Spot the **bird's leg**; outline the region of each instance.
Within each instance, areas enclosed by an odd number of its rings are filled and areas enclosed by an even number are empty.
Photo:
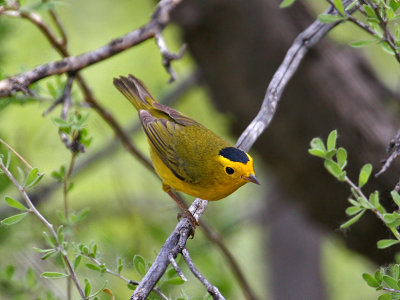
[[[182,217],[186,217],[189,221],[192,227],[192,230],[191,237],[194,237],[194,233],[197,226],[199,226],[199,224],[198,222],[193,215],[177,197],[172,191],[171,188],[165,187],[163,185],[163,188],[178,205],[183,211],[183,212],[178,214],[178,219],[181,219]]]

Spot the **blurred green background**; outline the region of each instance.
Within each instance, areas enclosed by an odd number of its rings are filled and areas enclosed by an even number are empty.
[[[74,187],[69,196],[70,209],[74,211],[90,208],[89,217],[66,235],[71,240],[88,244],[93,241],[98,244],[102,262],[115,269],[117,257],[122,257],[125,264],[123,275],[133,280],[140,280],[140,276],[133,270],[132,258],[136,254],[142,255],[149,262],[153,261],[158,251],[176,224],[176,204],[162,191],[160,181],[119,145],[118,150],[96,161],[73,178]],[[256,294],[262,299],[268,299],[268,278],[273,275],[268,273],[268,255],[264,241],[268,232],[255,217],[256,208],[262,205],[262,197],[267,191],[267,186],[247,185],[223,201],[210,204],[204,216],[205,220],[223,236],[223,240],[235,256]],[[112,85],[112,78],[121,75],[133,74],[143,80],[156,98],[161,99],[196,68],[188,53],[173,65],[179,77],[178,83],[167,85],[169,77],[162,66],[160,53],[152,39],[120,54],[85,69],[81,73],[88,82],[102,105],[113,114],[124,127],[138,118],[135,110]],[[147,22],[155,6],[155,2],[147,0],[120,0],[116,1],[94,0],[78,1],[63,1],[57,8],[67,31],[69,52],[75,55],[97,48]],[[0,110],[0,137],[15,149],[28,161],[46,175],[37,188],[57,182],[49,174],[70,162],[70,153],[61,142],[53,119],[60,116],[60,106],[44,118],[42,114],[52,104],[48,101],[31,101],[20,105],[9,105]],[[11,75],[60,58],[39,30],[25,20],[0,16],[0,70],[2,74]],[[327,235],[323,250],[323,263],[328,299],[376,299],[376,292],[366,286],[361,277],[362,272],[371,272],[376,268],[364,259],[346,250],[343,244]],[[10,264],[15,265],[17,276],[22,276],[30,265],[38,275],[45,271],[62,271],[53,259],[40,262],[40,254],[33,251],[32,247],[45,248],[42,233],[46,229],[36,218],[30,216],[15,226],[0,227],[0,271]],[[198,229],[195,238],[188,241],[188,248],[197,267],[229,299],[243,299],[242,293],[221,252]],[[216,110],[203,87],[195,86],[175,103],[174,107],[197,120],[234,143],[235,137],[229,135],[230,116]],[[114,140],[113,130],[93,111],[86,109],[89,114],[88,129],[93,141],[87,152],[78,156],[77,164]],[[99,276],[97,272],[87,269],[83,265],[77,270],[81,281],[86,276],[90,278],[94,289],[102,287],[105,281],[117,299],[128,299],[132,293],[123,281],[110,275]],[[188,282],[179,286],[164,285],[161,289],[173,299],[185,293],[191,299],[203,299],[207,291],[191,274],[185,265],[181,263],[183,271],[188,278]],[[38,209],[54,224],[60,224],[54,213],[63,209],[62,192],[60,188],[39,204]],[[12,214],[3,200],[6,194],[19,198],[15,188],[1,177],[0,185],[0,211],[2,218]],[[61,299],[65,299],[65,279],[51,280],[40,279],[45,288]],[[169,25],[165,31],[165,36],[171,50],[177,51],[182,44],[177,26]],[[10,295],[6,288],[0,288],[0,299],[37,299],[24,293]],[[134,143],[147,155],[147,144],[140,130],[132,136]],[[41,94],[49,96],[47,84],[56,82],[55,77],[40,81]],[[258,176],[268,180],[268,172],[257,167],[257,153],[252,153],[255,157]],[[74,84],[73,100],[79,102],[82,96]],[[12,159],[12,169],[22,166],[18,160]],[[39,11],[46,21],[51,22],[46,11]],[[107,295],[101,294],[100,299],[110,299]],[[26,1],[25,6],[35,2]],[[66,76],[60,76],[63,82]]]

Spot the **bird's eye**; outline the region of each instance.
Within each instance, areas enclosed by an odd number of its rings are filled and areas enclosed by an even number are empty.
[[[230,168],[231,167],[226,167],[226,168],[225,170],[227,174],[232,175],[234,173],[234,169]]]

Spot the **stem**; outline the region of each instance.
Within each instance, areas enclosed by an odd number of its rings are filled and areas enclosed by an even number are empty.
[[[10,146],[3,140],[0,137],[0,142],[4,145],[18,157],[29,169],[33,169],[33,167],[18,153]]]
[[[66,219],[68,220],[68,197],[69,181],[74,165],[77,154],[77,152],[72,152],[70,163],[64,178],[63,186],[63,190],[64,208],[64,214]]]

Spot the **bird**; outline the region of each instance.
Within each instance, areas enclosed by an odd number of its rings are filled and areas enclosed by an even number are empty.
[[[146,135],[150,149],[150,154],[154,169],[162,181],[162,189],[171,196],[184,211],[188,212],[173,192],[173,190],[182,192],[195,197],[210,201],[216,201],[226,197],[248,182],[260,184],[255,174],[253,159],[249,154],[235,147],[192,118],[183,114],[172,108],[162,104],[155,100],[141,80],[129,74],[128,77],[122,76],[113,80],[114,86],[131,102],[138,112],[140,121]],[[192,226],[199,225],[194,218]]]

